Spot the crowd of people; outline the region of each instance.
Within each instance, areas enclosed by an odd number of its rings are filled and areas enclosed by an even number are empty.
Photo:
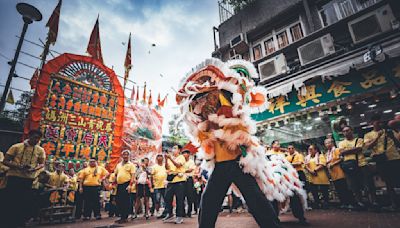
[[[75,207],[74,219],[88,220],[92,218],[101,219],[101,209],[105,209],[110,217],[118,217],[115,223],[125,223],[141,215],[146,220],[154,216],[166,222],[182,223],[184,218],[198,213],[201,195],[208,181],[208,173],[200,167],[200,160],[179,145],[174,146],[172,150],[157,154],[153,157],[133,158],[134,151],[124,150],[121,155],[121,160],[111,173],[94,159],[84,162],[81,170],[67,169],[63,161],[55,161],[51,168],[45,165],[46,158],[44,149],[37,144],[42,136],[40,131],[32,130],[26,140],[10,147],[4,155],[0,152],[0,210],[1,221],[9,227],[18,227],[39,216],[39,210],[56,204],[69,204]],[[266,156],[284,156],[297,171],[300,179],[311,196],[312,209],[327,208],[331,206],[330,190],[334,189],[340,201],[340,208],[355,210],[368,209],[393,211],[399,209],[395,188],[400,186],[398,176],[400,172],[399,133],[383,127],[380,116],[376,115],[370,120],[374,128],[362,137],[356,137],[351,127],[345,124],[341,127],[344,140],[337,142],[331,137],[326,138],[323,145],[309,144],[307,153],[301,153],[292,144],[283,149],[277,139],[268,147]],[[391,205],[383,207],[377,200],[371,163],[375,163],[376,171],[384,180]],[[232,190],[234,186],[231,186],[227,193],[229,211],[238,205],[246,206],[244,197],[236,197]],[[305,224],[304,211],[300,203],[293,205],[295,199],[291,198],[291,207],[294,215]],[[59,191],[64,192],[69,197],[59,197],[59,201],[52,199],[52,193]],[[214,209],[220,212],[221,208]]]

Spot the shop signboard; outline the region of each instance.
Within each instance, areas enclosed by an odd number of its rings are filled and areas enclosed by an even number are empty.
[[[400,85],[400,63],[396,63],[393,67],[384,65],[382,64],[380,68],[376,67],[359,72],[352,72],[346,75],[323,80],[320,78],[305,83],[305,90],[302,95],[297,91],[294,90],[285,96],[283,95],[269,99],[269,105],[268,109],[260,113],[252,114],[252,118],[257,121],[262,121],[282,115],[298,111],[305,108],[308,108],[335,100],[344,98],[350,96],[374,91],[383,87],[394,87],[395,84]]]

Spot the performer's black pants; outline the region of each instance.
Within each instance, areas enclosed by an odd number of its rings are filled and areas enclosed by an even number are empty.
[[[226,193],[232,182],[238,187],[244,198],[253,216],[258,224],[262,228],[267,228],[280,227],[278,217],[271,204],[264,195],[253,177],[249,174],[244,174],[237,160],[233,160],[231,161],[227,161],[216,163],[214,170],[209,179],[201,200],[200,211],[198,219],[200,228],[210,228],[215,227],[215,223]]]
[[[183,182],[172,183],[168,183],[165,195],[166,206],[165,210],[165,214],[172,214],[173,210],[172,205],[173,197],[175,194],[176,200],[176,216],[179,217],[184,217],[184,206],[185,186],[185,181],[181,181]]]
[[[126,187],[128,187],[130,182],[129,181],[127,182],[122,184],[118,184],[117,189],[117,193],[116,197],[117,207],[122,219],[127,219],[129,214],[130,204],[130,197]]]
[[[186,215],[191,215],[193,208],[194,203],[195,205],[195,192],[193,178],[189,176],[185,184],[185,197],[187,200],[187,205],[188,207]]]
[[[314,206],[318,207],[322,205],[320,205],[319,193],[321,193],[323,197],[324,203],[324,205],[328,205],[329,201],[329,185],[323,185],[311,184],[310,188],[314,199]]]
[[[349,189],[345,178],[341,178],[343,179],[340,179],[333,181],[334,186],[339,198],[340,202],[343,205],[347,205],[355,203],[352,197],[352,193]]]
[[[9,176],[7,182],[7,186],[4,193],[4,202],[0,202],[1,206],[4,210],[4,214],[0,215],[5,217],[1,219],[1,226],[8,227],[16,227],[22,225],[26,222],[30,215],[32,211],[31,209],[33,204],[33,194],[32,187],[33,179],[24,178],[12,176]]]
[[[84,201],[83,192],[82,194],[79,190],[75,192],[75,207],[76,205],[75,212],[75,217],[76,219],[80,219],[82,216],[83,209],[84,205]]]
[[[137,193],[130,193],[129,195],[130,199],[129,212],[129,214],[136,214],[137,212],[135,210],[136,194]]]
[[[94,217],[100,217],[100,205],[99,190],[99,186],[83,186],[84,204],[84,217],[91,217],[92,212],[93,210]]]

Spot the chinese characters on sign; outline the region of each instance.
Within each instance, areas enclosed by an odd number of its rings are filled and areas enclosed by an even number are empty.
[[[73,158],[83,158],[96,157],[101,161],[105,161],[111,152],[111,149],[115,119],[116,102],[117,96],[111,93],[75,82],[58,77],[53,77],[48,98],[47,97],[46,108],[43,110],[41,124],[44,135],[44,138],[41,143],[48,155],[55,155],[56,157]]]

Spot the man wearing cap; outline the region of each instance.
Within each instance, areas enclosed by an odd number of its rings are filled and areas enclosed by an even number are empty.
[[[175,194],[176,200],[176,218],[175,223],[180,225],[183,221],[184,213],[184,203],[185,187],[186,177],[185,173],[186,171],[184,165],[186,161],[184,155],[180,154],[181,146],[176,145],[173,149],[173,157],[167,153],[166,158],[166,167],[168,175],[167,180],[169,181],[167,187],[165,195],[166,204],[164,221],[171,219],[173,217],[172,210],[172,205],[173,197]]]
[[[130,199],[129,192],[130,188],[135,182],[135,176],[136,168],[134,164],[130,160],[130,153],[127,149],[122,152],[122,160],[116,167],[114,171],[116,179],[117,187],[117,193],[116,197],[117,207],[121,216],[121,218],[115,222],[119,223],[123,223],[127,222],[128,214],[129,216]]]
[[[100,203],[99,192],[103,181],[109,174],[107,170],[101,166],[97,166],[97,161],[92,157],[89,162],[89,166],[81,171],[79,176],[80,182],[80,192],[83,193],[84,201],[84,220],[89,220],[93,211],[94,216],[97,220],[101,219],[100,208]]]
[[[14,227],[20,225],[24,225],[30,211],[30,207],[32,206],[31,200],[33,199],[32,192],[32,185],[37,171],[44,167],[45,157],[45,152],[43,148],[37,145],[42,137],[42,133],[38,130],[31,130],[28,135],[28,139],[21,143],[18,143],[10,147],[5,156],[3,163],[10,168],[7,173],[7,177],[8,177],[6,190],[6,202],[1,202],[2,206],[7,204],[7,210],[5,214],[4,213],[5,219],[1,220],[4,227]]]

